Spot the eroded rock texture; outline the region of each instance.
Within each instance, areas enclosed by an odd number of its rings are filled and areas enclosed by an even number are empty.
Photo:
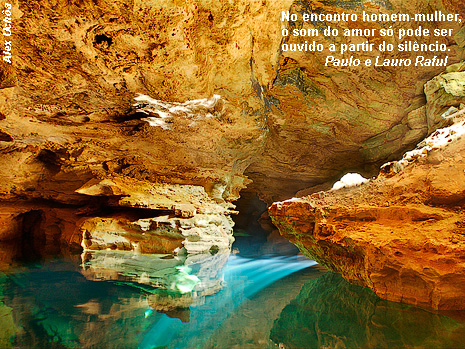
[[[465,94],[465,72],[449,72],[436,77],[425,85],[427,101],[425,108],[427,114],[440,115],[436,120],[439,125],[451,125],[438,130],[418,144],[417,148],[404,154],[403,159],[383,164],[378,178],[360,186],[322,192],[300,199],[292,199],[274,204],[270,209],[270,215],[282,234],[296,244],[302,251],[330,269],[341,273],[348,281],[370,287],[382,298],[440,309],[463,309],[465,261],[464,217],[462,207],[465,200],[465,143],[464,139],[465,129],[464,110]]]
[[[302,252],[318,261],[331,270],[339,272],[350,282],[370,287],[381,298],[440,309],[464,309],[465,263],[465,248],[463,203],[465,199],[465,142],[463,137],[441,149],[423,151],[408,165],[402,171],[396,170],[360,186],[319,193],[303,198],[276,203],[270,209],[271,216],[283,235],[298,246]],[[459,125],[464,126],[465,121],[461,121]],[[446,138],[454,137],[452,132]]]
[[[373,68],[323,66],[327,52],[281,52],[281,43],[295,43],[309,38],[281,38],[282,26],[310,28],[328,24],[280,23],[281,12],[289,10],[293,13],[354,13],[416,13],[425,9],[430,13],[439,10],[464,16],[463,4],[457,1],[372,2],[352,1],[252,1],[104,0],[96,2],[53,0],[36,1],[27,0],[14,3],[13,66],[2,63],[0,79],[0,199],[18,211],[3,214],[0,236],[3,241],[34,241],[33,245],[82,246],[86,249],[127,249],[146,252],[215,252],[231,244],[231,203],[247,185],[266,201],[290,197],[298,190],[326,183],[347,169],[360,168],[369,172],[373,165],[403,151],[440,125],[443,111],[425,107],[424,83],[442,71],[444,67]],[[423,42],[440,41],[448,46],[449,64],[463,59],[465,35],[460,23],[428,22],[425,28],[453,28],[453,37],[423,38]],[[340,29],[356,27],[378,29],[391,23],[359,22],[333,24]],[[322,43],[356,43],[366,38],[341,36],[331,39],[320,35],[314,39]],[[366,39],[376,44],[382,39],[375,35]],[[375,58],[380,52],[372,51],[362,55]],[[58,204],[68,206],[62,210],[51,210]],[[405,56],[395,52],[389,58]],[[392,23],[395,29],[405,23]],[[26,255],[30,252],[23,249],[18,254]]]
[[[194,234],[194,230],[206,227],[221,239],[210,246],[190,248],[199,252],[224,248],[231,243],[230,204],[250,180],[242,173],[264,146],[267,130],[265,119],[265,104],[259,90],[274,79],[278,63],[280,37],[278,12],[289,7],[293,1],[273,2],[252,1],[226,2],[135,1],[123,0],[94,3],[58,1],[43,2],[23,1],[16,3],[13,12],[15,32],[13,66],[2,65],[0,100],[0,199],[12,202],[38,200],[88,208],[79,211],[75,227],[66,235],[78,236],[82,217],[106,220],[105,207],[137,208],[122,223],[130,222],[167,215],[167,225],[177,229],[178,241],[162,252],[173,252],[189,234],[194,246],[204,233]],[[21,232],[13,226],[0,234],[3,240],[17,239]],[[146,189],[152,185],[166,185],[160,196]],[[128,187],[106,183],[131,182]],[[191,196],[202,192],[192,203]],[[14,222],[21,210],[8,221]],[[200,213],[208,216],[195,218]]]
[[[253,90],[251,80],[256,78],[258,86],[273,80],[277,62],[279,38],[278,10],[288,7],[290,3],[264,4],[260,1],[227,3],[210,2],[199,4],[193,2],[123,1],[104,1],[97,4],[84,3],[70,4],[66,1],[37,2],[31,1],[20,2],[15,10],[15,58],[16,86],[2,90],[2,112],[6,117],[1,126],[3,133],[2,153],[6,164],[2,169],[2,192],[4,196],[44,197],[67,202],[80,199],[73,192],[91,178],[107,178],[116,174],[151,182],[184,183],[204,186],[208,191],[216,185],[224,187],[223,198],[234,199],[247,180],[241,174],[262,146],[265,134],[263,103]],[[132,105],[140,92],[163,102],[183,102],[220,96],[211,111],[213,117],[193,123],[178,116],[170,123],[170,130],[152,126],[138,115]],[[261,26],[271,22],[275,23],[264,33]]]
[[[116,208],[137,209],[137,213],[146,210],[146,217],[141,216],[137,219],[129,214],[112,214],[106,217],[94,217],[83,219],[79,227],[82,232],[82,245],[85,250],[101,250],[107,249],[130,250],[141,253],[201,253],[210,252],[215,253],[221,250],[230,250],[233,241],[232,232],[233,222],[229,215],[235,212],[225,208],[226,204],[219,194],[216,201],[209,196],[201,186],[184,185],[152,184],[135,180],[125,180],[113,178],[97,182],[92,180],[76,191],[79,193],[91,196],[107,197],[109,206]]]
[[[394,1],[390,2],[252,1],[143,1],[123,0],[94,2],[40,1],[20,1],[14,6],[13,15],[15,26],[13,66],[2,64],[3,88],[0,92],[1,132],[1,198],[42,198],[69,203],[82,203],[83,198],[74,191],[92,178],[105,179],[116,175],[150,182],[200,185],[209,193],[214,187],[222,187],[220,197],[228,201],[237,199],[238,191],[253,179],[253,189],[268,201],[292,196],[296,191],[326,182],[348,168],[366,168],[399,152],[423,138],[436,115],[425,115],[417,109],[424,105],[423,83],[442,71],[443,67],[368,68],[324,67],[326,52],[281,52],[281,26],[320,28],[328,23],[280,23],[281,12],[289,10],[293,13],[349,13],[404,13],[413,14],[424,8],[465,15],[460,2]],[[448,46],[449,64],[463,59],[464,35],[459,23],[429,23],[422,24],[428,28],[452,28],[455,35],[436,39]],[[206,100],[208,118],[185,117],[190,113],[169,112],[167,105],[185,107],[199,100]],[[141,111],[144,106],[132,107],[138,94],[144,94],[164,107],[152,109],[152,123]],[[360,22],[335,23],[340,30],[351,27],[379,29],[384,25],[401,26],[405,23]],[[334,42],[355,43],[366,38],[348,38],[341,35]],[[290,37],[283,42],[294,43],[310,39]],[[377,45],[382,38],[376,35],[365,39]],[[321,35],[314,40],[328,45],[329,39]],[[363,53],[364,57],[376,57],[379,51]],[[437,38],[421,38],[426,43]]]
[[[380,160],[390,158],[395,159],[407,148],[414,145],[436,126],[440,115],[424,111],[425,98],[423,87],[424,83],[443,71],[444,67],[382,67],[343,67],[325,66],[326,55],[332,55],[338,58],[370,58],[374,61],[376,55],[385,58],[412,58],[418,54],[395,53],[381,53],[376,49],[369,52],[346,52],[345,56],[325,50],[319,53],[296,51],[282,52],[276,78],[269,87],[271,98],[271,112],[268,118],[269,133],[264,151],[245,173],[254,180],[253,186],[259,190],[267,201],[276,201],[291,197],[300,189],[326,183],[330,179],[336,179],[349,170],[357,169],[367,175],[375,175]],[[324,23],[302,22],[303,13],[357,13],[360,20],[362,10],[368,14],[397,13],[413,14],[438,10],[455,12],[465,16],[463,6],[457,3],[422,1],[409,2],[395,0],[370,2],[360,1],[296,1],[291,7],[291,13],[299,13],[298,22],[288,24],[288,29],[322,29],[329,25],[341,32],[345,29],[376,29],[375,35],[367,37],[326,37],[321,34],[317,37],[296,37],[291,35],[282,41],[289,44],[317,43],[327,46],[331,43],[359,44],[367,40],[376,46],[386,38],[379,35],[380,29],[391,27],[395,29],[421,26],[430,30],[437,27],[454,29],[454,38],[441,37],[413,38],[419,42],[438,41],[447,45],[450,65],[463,58],[464,36],[465,32],[459,23],[352,22]],[[388,43],[396,44],[405,41],[397,38],[387,39]],[[435,53],[431,56],[445,57],[445,53]],[[317,190],[329,189],[324,185]]]

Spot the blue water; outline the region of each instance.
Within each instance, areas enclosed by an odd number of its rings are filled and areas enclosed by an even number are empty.
[[[144,335],[138,347],[146,349],[167,346],[180,348],[201,347],[205,344],[222,323],[235,309],[257,293],[276,281],[305,268],[315,265],[315,262],[298,257],[265,256],[255,259],[245,258],[232,255],[229,259],[225,268],[224,276],[225,287],[215,295],[211,296],[205,304],[192,308],[189,323],[183,323],[176,319],[171,318],[165,315],[155,322]]]
[[[219,340],[229,331],[229,340],[234,340],[233,332],[248,326],[244,321],[234,322],[237,315],[256,307],[268,307],[273,314],[267,319],[258,319],[261,324],[247,327],[258,330],[240,340],[253,346],[273,347],[269,335],[273,322],[282,308],[297,294],[303,282],[322,273],[311,268],[316,263],[301,256],[264,255],[245,253],[246,257],[239,254],[219,253],[215,255],[199,255],[185,259],[166,256],[137,255],[110,251],[102,251],[87,255],[69,256],[22,266],[5,271],[0,278],[0,341],[0,347],[31,348],[155,348],[159,347],[176,348],[199,348],[210,347]],[[252,304],[254,298],[267,289],[275,289],[276,298],[267,304]],[[177,283],[182,284],[181,290],[194,289],[180,293]],[[155,285],[162,285],[164,289],[157,289]]]
[[[368,289],[349,284],[337,274],[327,273],[312,261],[292,253],[296,250],[258,245],[244,237],[237,253],[224,253],[177,258],[166,256],[152,256],[104,251],[89,254],[64,257],[11,268],[0,273],[0,348],[256,348],[405,348],[465,348],[465,312],[438,314],[428,310],[386,301],[379,298]],[[269,251],[281,251],[282,255]]]

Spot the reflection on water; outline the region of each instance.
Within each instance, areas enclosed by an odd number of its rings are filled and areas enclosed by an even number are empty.
[[[237,255],[222,254],[175,257],[164,255],[140,255],[110,251],[96,251],[79,256],[40,263],[10,271],[0,279],[1,301],[0,314],[7,314],[0,321],[0,347],[15,347],[24,348],[37,347],[58,348],[91,347],[150,348],[159,346],[184,347],[201,346],[213,336],[240,305],[261,290],[274,282],[316,263],[300,257],[263,256],[258,258],[244,258]],[[273,319],[269,319],[267,331],[262,333],[261,338],[268,338]],[[296,295],[303,280],[293,284],[292,295]],[[281,305],[280,310],[290,299],[286,299]],[[283,285],[289,284],[289,280],[284,280]]]
[[[105,282],[95,282],[87,280],[78,270],[79,266],[78,260],[59,260],[39,265],[33,266],[20,272],[9,274],[4,286],[4,304],[11,309],[17,331],[13,341],[14,347],[27,348],[61,348],[65,347],[76,348],[84,346],[110,346],[115,343],[121,343],[121,347],[130,347],[135,344],[132,338],[149,325],[140,315],[147,307],[146,297],[142,294],[134,292],[130,289]]]
[[[274,324],[271,334],[271,339],[276,343],[280,343],[287,348],[399,348],[411,347],[432,348],[465,348],[465,325],[443,315],[437,314],[415,307],[387,301],[380,299],[369,289],[349,284],[338,274],[329,272],[317,279],[305,283],[296,299],[286,306]]]
[[[225,287],[218,293],[207,299],[204,304],[192,308],[189,325],[182,323],[166,316],[159,319],[143,337],[139,348],[150,348],[164,346],[184,348],[191,347],[202,347],[218,329],[225,319],[229,317],[236,308],[258,292],[274,282],[300,270],[315,264],[315,262],[294,256],[288,257],[264,257],[256,259],[251,259],[235,256],[231,256],[225,269],[224,276]]]
[[[337,275],[323,272],[314,262],[297,256],[253,256],[247,251],[246,256],[223,254],[183,257],[139,255],[109,251],[98,251],[22,267],[0,274],[0,348],[153,348],[157,347],[178,348],[275,348],[279,345],[291,348],[349,347],[465,347],[465,327],[462,322],[417,308],[381,300],[368,289],[348,284]]]
[[[203,297],[214,294],[221,289],[224,269],[229,256],[229,252],[218,253],[214,255],[208,254],[203,254],[184,256],[158,255],[141,255],[130,252],[114,251],[87,251],[82,256],[83,261],[81,273],[89,280],[98,281],[113,281],[140,289],[151,295],[152,305],[158,299],[163,302],[162,298],[178,298],[191,299],[190,303],[184,306],[194,305],[202,302]],[[172,306],[175,308],[180,306]]]

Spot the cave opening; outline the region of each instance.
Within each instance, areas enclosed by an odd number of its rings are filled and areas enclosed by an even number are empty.
[[[31,262],[40,260],[42,256],[42,250],[44,249],[46,242],[45,232],[41,230],[41,224],[43,217],[43,212],[40,210],[32,210],[22,214],[18,217],[20,221],[19,230],[20,228],[20,260],[26,262]]]
[[[260,199],[257,193],[252,191],[242,191],[240,199],[235,202],[236,208],[239,214],[232,217],[235,224],[234,229],[234,235],[235,241],[233,245],[233,251],[244,257],[255,257],[263,255],[275,254],[286,255],[295,255],[299,252],[297,248],[285,238],[280,235],[278,230],[272,222],[268,214],[268,205]]]

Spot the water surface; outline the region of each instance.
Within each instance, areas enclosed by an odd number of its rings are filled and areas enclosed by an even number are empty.
[[[314,262],[296,254],[295,249],[269,246],[243,236],[234,246],[235,253],[222,253],[183,257],[139,255],[109,251],[103,251],[59,258],[16,267],[0,273],[0,347],[31,348],[303,348],[375,348],[386,347],[465,348],[465,330],[463,313],[455,313],[449,316],[414,307],[382,300],[369,289],[349,284],[335,274],[327,273]]]

